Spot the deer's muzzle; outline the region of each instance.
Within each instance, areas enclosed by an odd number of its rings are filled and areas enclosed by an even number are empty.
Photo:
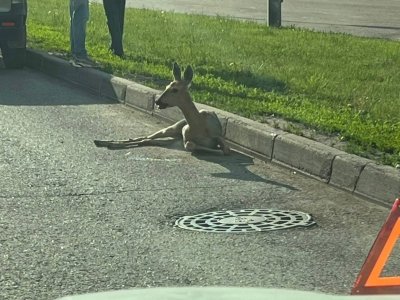
[[[168,107],[169,107],[169,105],[165,103],[162,102],[162,97],[160,96],[155,102],[155,103],[159,110],[160,109],[164,109]]]

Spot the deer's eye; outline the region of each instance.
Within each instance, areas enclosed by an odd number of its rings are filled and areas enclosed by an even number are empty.
[[[178,91],[178,89],[176,88],[172,88],[171,91],[173,93],[177,93]]]

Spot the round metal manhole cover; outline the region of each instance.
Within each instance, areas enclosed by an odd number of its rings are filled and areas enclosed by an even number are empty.
[[[239,233],[256,232],[277,230],[303,226],[307,227],[315,224],[315,223],[310,215],[299,211],[267,209],[243,209],[239,210],[232,210],[211,212],[188,216],[180,217],[175,223],[175,225],[183,229],[206,232],[229,233]]]

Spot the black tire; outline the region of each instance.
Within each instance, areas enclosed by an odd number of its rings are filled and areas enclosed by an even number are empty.
[[[4,64],[7,69],[17,69],[22,68],[25,66],[26,54],[26,48],[11,48],[6,44],[8,43],[2,43],[1,48],[3,59]]]

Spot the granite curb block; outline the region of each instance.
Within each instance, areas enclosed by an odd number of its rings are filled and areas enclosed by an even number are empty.
[[[131,81],[121,78],[116,77],[92,68],[81,68],[73,67],[68,61],[45,53],[32,50],[27,50],[27,65],[30,67],[47,74],[63,80],[77,85],[83,88],[88,89],[94,94],[116,100],[124,103],[127,85],[132,82]]]
[[[400,185],[400,170],[398,170],[389,166],[378,165],[372,162],[366,165],[360,175],[356,187],[355,192],[360,195],[377,200],[383,200],[387,199],[388,204],[392,204],[394,200],[390,199],[395,199],[399,197]]]
[[[115,100],[119,101],[125,104],[126,104],[126,97],[128,85],[132,82],[128,80],[123,78],[122,78],[111,76],[113,77],[103,78],[103,80],[100,84],[100,90],[99,92],[100,96],[106,97]]]
[[[273,161],[292,167],[304,173],[309,174],[327,183],[329,182],[332,171],[332,165],[336,156],[343,153],[337,149],[329,147],[323,144],[289,133],[277,136],[274,144]]]
[[[335,157],[332,168],[332,172],[329,183],[336,186],[340,187],[348,191],[353,192],[355,191],[360,175],[367,164],[371,163],[371,161],[367,159],[350,154],[345,153],[341,153]]]
[[[256,154],[266,160],[286,166],[347,191],[391,206],[396,198],[400,196],[400,170],[387,166],[381,166],[370,160],[355,156],[303,137],[294,135],[248,119],[205,105],[196,103],[197,108],[215,111],[221,120],[226,139],[233,144]],[[183,116],[179,109],[175,108],[164,110],[154,110],[154,101],[162,92],[134,82],[105,73],[96,69],[78,68],[71,66],[69,62],[42,52],[32,50],[28,50],[27,58],[28,66],[58,78],[78,85],[98,95],[122,102],[126,105],[172,122],[180,120]]]
[[[139,84],[134,82],[129,82],[127,85],[126,91],[125,104],[129,106],[134,106],[132,107],[138,108],[147,112],[153,111],[154,107],[155,96],[159,91]]]

